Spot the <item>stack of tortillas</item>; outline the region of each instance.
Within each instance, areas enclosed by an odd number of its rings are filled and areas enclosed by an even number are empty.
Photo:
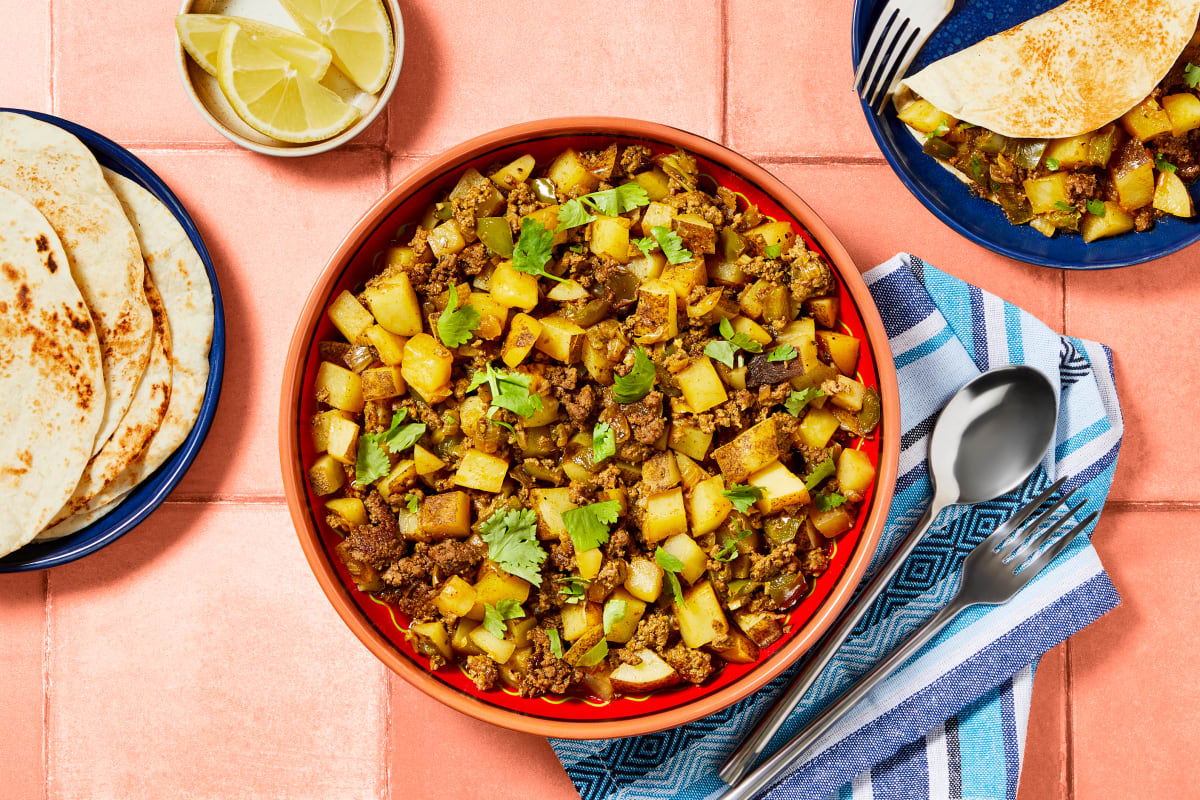
[[[161,466],[187,437],[197,419],[204,396],[214,319],[212,292],[203,263],[177,219],[158,199],[135,182],[101,167],[82,141],[58,127],[20,114],[0,113],[0,557],[36,539],[56,538],[81,529],[116,508],[124,496]]]

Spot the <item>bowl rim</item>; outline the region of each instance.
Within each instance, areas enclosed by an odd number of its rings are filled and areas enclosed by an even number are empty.
[[[863,279],[847,251],[816,213],[780,180],[746,158],[709,139],[663,124],[619,117],[579,116],[524,122],[477,136],[430,159],[376,201],[352,228],[324,266],[303,307],[289,347],[281,391],[279,449],[287,504],[302,548],[316,579],[339,615],[364,645],[395,673],[440,702],[483,721],[531,734],[573,739],[622,737],[660,731],[698,719],[723,709],[761,688],[789,667],[829,629],[857,587],[882,538],[898,472],[900,417],[897,378],[884,324]],[[857,548],[822,606],[762,668],[715,692],[685,704],[641,716],[599,721],[549,720],[490,705],[457,690],[399,654],[360,611],[326,555],[305,503],[304,474],[296,441],[304,360],[315,324],[351,257],[399,202],[433,176],[470,159],[526,140],[573,134],[626,136],[667,142],[722,165],[757,184],[801,223],[822,247],[859,309],[874,359],[883,403],[883,430],[893,432],[881,439],[875,493]]]
[[[371,110],[349,128],[330,138],[306,144],[268,144],[247,138],[228,127],[218,119],[201,99],[196,90],[189,71],[190,58],[178,36],[174,34],[177,66],[182,83],[191,103],[211,127],[235,144],[252,151],[269,156],[292,158],[316,155],[330,151],[350,142],[368,128],[387,106],[398,83],[403,61],[405,40],[403,19],[398,0],[381,0],[391,19],[394,46],[393,63],[387,80]],[[198,0],[181,0],[179,15],[190,13]]]

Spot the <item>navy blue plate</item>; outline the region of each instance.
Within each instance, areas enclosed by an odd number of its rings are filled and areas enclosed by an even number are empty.
[[[0,573],[36,570],[68,563],[103,548],[141,523],[175,488],[194,460],[208,432],[216,412],[222,381],[225,350],[225,327],[222,302],[216,274],[209,253],[193,221],[174,194],[158,176],[138,158],[121,146],[85,127],[50,115],[19,109],[0,108],[0,112],[19,113],[62,128],[77,137],[89,148],[100,164],[138,183],[166,205],[183,227],[203,262],[212,288],[215,316],[212,342],[209,359],[210,371],[198,420],[185,441],[155,473],[133,490],[117,508],[85,529],[59,539],[41,543],[31,543],[0,560]]]
[[[899,178],[926,207],[954,230],[983,247],[1016,260],[1053,268],[1091,270],[1129,266],[1166,256],[1200,240],[1200,225],[1195,221],[1169,217],[1159,220],[1152,232],[1130,233],[1085,244],[1080,236],[1058,234],[1049,239],[1027,225],[1010,225],[999,206],[971,195],[967,186],[929,156],[922,153],[920,145],[897,118],[890,103],[881,117],[862,104],[869,125],[882,151]],[[1061,0],[959,0],[958,8],[932,36],[910,68],[910,75],[935,61],[1061,4]],[[852,57],[856,65],[884,0],[856,0],[852,25]],[[1200,196],[1193,185],[1193,197]]]

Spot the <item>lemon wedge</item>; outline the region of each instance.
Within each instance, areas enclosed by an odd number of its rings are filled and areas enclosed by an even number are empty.
[[[249,125],[264,135],[286,142],[301,143],[327,139],[344,130],[358,119],[360,111],[314,79],[300,73],[290,62],[260,44],[236,22],[227,25],[220,38],[217,56],[217,76],[221,89],[237,114]]]
[[[333,62],[350,80],[364,91],[372,94],[381,90],[390,72],[394,56],[394,43],[390,21],[381,0],[279,0],[284,8],[306,35],[332,49]]]
[[[213,14],[183,14],[176,17],[175,24],[181,44],[201,68],[212,75],[217,76],[217,53],[221,36],[228,24],[235,23],[253,37],[255,41],[291,63],[299,73],[318,80],[324,76],[331,62],[331,54],[328,48],[316,41],[284,28],[241,17]]]

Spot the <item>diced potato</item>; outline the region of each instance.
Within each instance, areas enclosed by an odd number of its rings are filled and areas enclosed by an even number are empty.
[[[753,340],[764,346],[771,343],[773,337],[762,326],[747,317],[739,316],[731,320],[731,324],[735,333],[741,333],[746,335]]]
[[[833,538],[852,528],[854,524],[854,520],[844,505],[827,511],[823,511],[814,509],[810,511],[809,518],[816,529],[826,538]]]
[[[502,664],[508,661],[515,649],[515,643],[497,637],[481,625],[470,632],[469,637],[472,642],[497,663]]]
[[[681,637],[685,645],[692,648],[697,648],[709,643],[729,629],[717,594],[707,579],[694,585],[684,593],[684,603],[673,602],[672,607],[678,623]]]
[[[563,661],[575,667],[582,658],[594,648],[601,644],[605,638],[602,625],[598,625],[586,630],[572,645],[563,656]]]
[[[689,584],[693,583],[705,573],[707,566],[707,554],[699,546],[692,537],[685,533],[681,533],[671,537],[662,544],[663,549],[680,560],[684,566],[679,574],[686,579]]]
[[[845,491],[855,492],[861,495],[865,494],[875,476],[875,468],[866,454],[859,450],[846,448],[842,450],[837,463],[836,479],[840,487]]]
[[[1031,178],[1023,181],[1024,188],[1034,214],[1041,214],[1050,213],[1061,208],[1057,204],[1069,204],[1069,195],[1067,186],[1068,174],[1064,172],[1058,172],[1051,175],[1039,178]]]
[[[448,538],[464,538],[470,535],[471,515],[471,505],[469,495],[461,490],[426,496],[420,505],[420,527],[425,534],[435,539]]]
[[[321,362],[315,380],[316,399],[337,409],[356,414],[362,411],[364,404],[361,377],[352,371],[329,362]]]
[[[488,561],[488,565],[473,587],[475,594],[475,602],[466,616],[472,619],[482,620],[484,616],[484,604],[495,606],[503,600],[512,600],[518,603],[524,603],[528,598],[531,588],[528,582],[518,577],[509,574]]]
[[[467,242],[456,220],[451,219],[434,228],[428,235],[428,244],[435,257],[441,258],[447,255],[459,253],[466,247]]]
[[[1119,205],[1127,211],[1132,211],[1149,204],[1153,201],[1154,185],[1153,162],[1147,150],[1135,141],[1129,140],[1118,151],[1115,164],[1109,170]]]
[[[687,506],[691,522],[691,529],[694,535],[699,536],[717,529],[734,509],[731,501],[723,495],[725,484],[722,476],[713,476],[697,482],[687,498]]]
[[[678,311],[677,298],[673,286],[659,278],[653,278],[642,283],[638,289],[638,304],[633,329],[636,341],[640,344],[650,344],[667,341],[678,335]]]
[[[428,647],[433,648],[447,660],[453,660],[453,653],[450,636],[442,623],[437,621],[414,623],[410,625],[409,632]]]
[[[508,637],[518,649],[530,646],[530,632],[538,625],[538,618],[533,616],[527,616],[521,618],[509,620],[507,622],[509,636]]]
[[[574,280],[564,280],[566,281],[555,282],[553,287],[547,293],[547,299],[557,302],[567,302],[586,299],[590,297],[589,291]]]
[[[329,418],[329,426],[327,446],[327,453],[341,463],[351,465],[355,464],[357,453],[357,443],[360,430],[358,424],[342,417],[338,416]]]
[[[780,246],[782,252],[787,252],[795,239],[795,234],[789,222],[783,221],[763,223],[749,230],[744,234],[746,238],[752,241],[759,241],[762,247]]]
[[[566,487],[560,488],[538,488],[531,491],[533,507],[538,517],[538,535],[540,539],[563,539],[567,537],[566,529],[562,519],[562,513],[577,506],[570,500],[570,489]]]
[[[826,409],[813,407],[808,410],[798,430],[803,443],[814,448],[824,448],[840,424],[832,412]]]
[[[347,340],[354,344],[366,344],[366,331],[375,324],[375,319],[367,309],[363,307],[355,297],[347,291],[342,291],[330,306],[327,313],[331,321]]]
[[[388,248],[385,255],[385,260],[388,265],[408,266],[415,263],[415,252],[413,248],[408,246],[394,246]]]
[[[444,584],[432,603],[446,616],[462,617],[467,615],[475,605],[476,599],[476,592],[473,586],[459,576],[453,575]]]
[[[662,592],[664,572],[653,560],[645,557],[635,557],[630,562],[624,588],[634,597],[648,603],[656,601]]]
[[[1115,201],[1105,201],[1105,215],[1097,216],[1090,213],[1085,214],[1080,224],[1080,231],[1085,242],[1090,242],[1098,239],[1116,235],[1133,230],[1134,226],[1134,217],[1119,206]]]
[[[406,342],[401,371],[404,381],[430,403],[437,403],[447,398],[451,394],[450,377],[454,354],[432,336],[425,333],[418,333]]]
[[[1172,131],[1172,122],[1168,115],[1154,98],[1148,98],[1121,117],[1120,123],[1130,135],[1140,141],[1145,142],[1155,137]]]
[[[351,420],[351,415],[336,409],[331,409],[314,415],[310,423],[313,446],[316,452],[321,453],[328,451],[329,441],[329,432],[335,417],[345,420]]]
[[[646,513],[642,523],[642,535],[647,543],[653,543],[679,533],[684,533],[687,529],[687,521],[682,488],[676,488],[649,496],[646,502]]]
[[[642,483],[644,491],[650,494],[666,491],[678,485],[681,479],[678,462],[672,452],[662,452],[654,455],[644,462],[642,466]]]
[[[627,263],[630,257],[629,229],[624,223],[623,219],[604,216],[599,216],[589,224],[590,241],[589,246],[592,253],[598,256],[607,256],[622,264]]]
[[[1179,217],[1187,218],[1194,215],[1194,205],[1186,186],[1176,173],[1165,171],[1159,173],[1153,203],[1155,209]]]
[[[922,133],[931,134],[943,127],[947,129],[957,124],[958,120],[951,116],[942,112],[924,99],[917,99],[903,107],[898,113],[899,119],[911,127]]]
[[[414,447],[414,462],[415,470],[418,475],[428,475],[436,472],[444,468],[447,464],[440,457],[425,448],[418,443]]]
[[[460,200],[474,199],[474,216],[477,218],[493,216],[501,211],[505,205],[504,198],[493,184],[485,178],[475,168],[468,168],[463,173],[455,187],[449,194],[449,200]]]
[[[1200,127],[1200,98],[1193,94],[1186,92],[1168,96],[1162,98],[1162,105],[1170,120],[1173,136],[1178,137],[1184,136],[1187,132]]]
[[[826,328],[834,328],[838,322],[840,303],[838,296],[812,297],[804,301],[803,308],[818,323]]]
[[[560,193],[569,197],[573,197],[593,191],[599,183],[599,179],[589,171],[575,150],[568,148],[556,157],[547,170],[547,176],[555,185]]]
[[[692,213],[685,213],[676,215],[673,225],[675,231],[681,238],[685,247],[695,254],[716,254],[717,233],[712,224],[698,214]]]
[[[524,425],[527,429],[539,427],[551,424],[558,421],[559,417],[560,402],[552,396],[543,394],[539,395],[542,405],[540,410],[534,412],[531,416],[524,418]]]
[[[606,634],[606,638],[611,642],[624,643],[630,640],[634,635],[636,628],[646,609],[646,602],[635,597],[623,588],[617,588],[609,598],[605,605],[606,610],[618,601],[624,604],[623,613],[615,618]]]
[[[729,629],[728,634],[729,646],[718,648],[711,645],[713,650],[724,660],[730,663],[741,664],[753,663],[758,660],[760,653],[759,647],[745,635],[736,629]]]
[[[1054,236],[1058,229],[1052,220],[1045,216],[1037,216],[1030,220],[1029,225],[1040,233],[1049,238]]]
[[[835,405],[853,412],[861,410],[866,394],[865,386],[861,383],[844,375],[839,375],[836,381],[837,386],[834,392],[830,397],[830,401]]]
[[[567,364],[573,363],[579,359],[585,332],[578,324],[557,315],[541,318],[542,330],[535,345],[537,349],[554,359]]]
[[[466,304],[472,306],[480,315],[479,324],[473,334],[481,339],[490,340],[497,339],[503,332],[507,318],[508,308],[496,302],[493,296],[487,293],[473,292],[466,297]]]
[[[669,177],[661,170],[657,168],[637,174],[634,179],[646,192],[648,197],[652,201],[659,201],[669,196]]]
[[[555,232],[558,224],[559,205],[554,205],[529,213],[526,217],[543,225],[547,231],[554,232],[553,244],[558,245],[566,242],[568,237],[568,231]]]
[[[1044,162],[1056,161],[1061,169],[1070,169],[1091,164],[1089,144],[1091,133],[1068,138],[1051,140],[1044,154]]]
[[[668,263],[664,266],[660,278],[674,289],[678,304],[685,304],[693,289],[707,284],[708,274],[703,257],[698,257],[686,262],[676,264]]]
[[[750,475],[747,484],[759,487],[762,491],[762,496],[755,504],[764,515],[770,515],[789,506],[807,504],[810,498],[804,482],[778,460]]]
[[[416,479],[415,465],[412,459],[404,459],[397,462],[392,468],[388,475],[378,481],[376,485],[378,490],[385,500],[390,501],[393,496],[403,494],[414,486]]]
[[[775,419],[771,417],[755,425],[712,453],[727,481],[741,483],[752,473],[761,469],[779,458],[785,452],[781,446],[778,426]]]
[[[681,679],[677,671],[656,653],[648,648],[637,651],[642,660],[636,664],[621,663],[610,675],[611,684],[614,690],[626,694],[644,694],[678,684]]]
[[[855,376],[860,347],[860,339],[846,334],[829,331],[817,331],[816,337],[821,348],[828,352],[832,361],[839,371],[848,376]]]
[[[667,262],[665,256],[658,250],[652,252],[648,255],[643,254],[637,247],[631,247],[630,254],[630,260],[626,265],[626,270],[635,275],[639,281],[643,282],[660,277]]]
[[[380,326],[396,336],[411,337],[422,331],[422,315],[420,305],[410,279],[407,273],[398,273],[385,277],[373,279],[362,292],[362,296]]]
[[[471,489],[494,493],[500,492],[509,467],[508,461],[477,449],[471,448],[464,456],[457,469],[454,480],[456,485]]]
[[[377,324],[371,326],[366,333],[367,344],[375,348],[381,361],[386,365],[393,366],[401,364],[403,357],[403,349],[407,338],[397,336]]]
[[[363,401],[381,400],[399,396],[405,393],[406,387],[400,367],[393,366],[365,369],[361,374]]]
[[[327,510],[338,515],[354,526],[365,525],[368,521],[368,517],[363,500],[353,497],[331,499],[324,504]]]
[[[671,206],[658,202],[651,202],[644,208],[640,225],[643,237],[654,237],[652,232],[655,227],[663,227],[670,231],[675,214],[675,210]]]
[[[723,384],[714,367],[711,360],[707,355],[701,354],[675,376],[679,387],[688,403],[695,413],[702,413],[727,401],[728,397]]]
[[[494,269],[490,282],[490,295],[497,303],[506,308],[518,308],[528,311],[536,307],[539,300],[537,276],[516,270],[511,261],[503,261]]]
[[[602,566],[604,554],[601,549],[598,547],[582,552],[576,552],[576,564],[581,577],[589,581],[595,578]]]
[[[466,655],[479,655],[483,652],[470,640],[470,634],[479,626],[479,622],[465,618],[460,618],[451,639],[451,647],[454,652]]]
[[[670,449],[696,460],[702,460],[707,456],[714,434],[704,432],[693,422],[686,418],[673,420],[669,429],[667,445]]]
[[[496,171],[490,178],[494,185],[505,192],[511,191],[519,184],[527,180],[531,174],[536,164],[534,156],[525,154]]]
[[[330,494],[343,486],[347,477],[342,465],[331,456],[327,454],[320,456],[309,469],[309,480],[315,494],[322,496]]]
[[[689,456],[681,452],[675,451],[675,456],[683,485],[686,491],[691,491],[702,481],[711,476]]]
[[[584,635],[587,631],[599,627],[602,633],[602,620],[603,610],[601,604],[588,602],[563,605],[562,615],[563,629],[563,638],[567,641],[575,641]]]
[[[508,334],[502,347],[502,359],[509,368],[515,368],[525,359],[536,343],[542,331],[542,322],[527,314],[519,313],[513,317]]]
[[[738,611],[734,616],[738,625],[753,642],[760,648],[766,647],[778,640],[783,634],[783,630],[775,616],[767,612],[756,612]]]

